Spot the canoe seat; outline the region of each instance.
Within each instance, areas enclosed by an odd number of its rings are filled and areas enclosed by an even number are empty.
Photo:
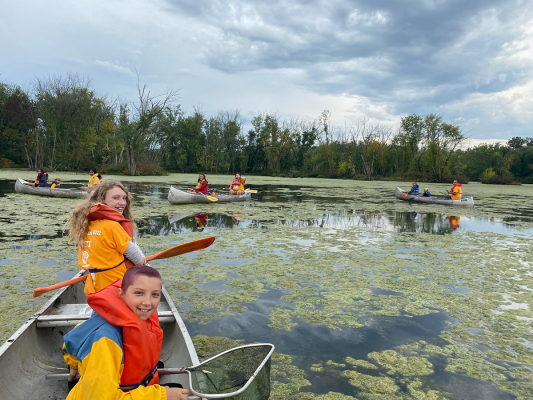
[[[86,304],[63,304],[52,309],[52,313],[40,315],[36,320],[36,324],[37,328],[64,327],[74,326],[90,318],[93,310]],[[175,320],[174,316],[167,303],[161,302],[158,308],[158,314],[160,323],[174,322]]]

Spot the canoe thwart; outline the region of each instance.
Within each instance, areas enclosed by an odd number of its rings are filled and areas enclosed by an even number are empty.
[[[90,312],[89,314],[67,315],[42,315],[37,318],[36,324],[37,328],[63,327],[74,326],[83,321],[88,320],[91,316]],[[160,323],[174,322],[174,317],[172,311],[158,311],[158,314]]]

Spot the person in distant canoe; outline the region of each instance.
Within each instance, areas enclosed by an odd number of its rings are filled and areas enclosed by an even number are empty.
[[[195,188],[192,188],[188,189],[189,194],[190,193],[201,193],[205,195],[209,194],[208,193],[208,182],[206,177],[205,174],[201,173],[202,174],[199,174],[198,180]]]
[[[80,187],[80,190],[86,191],[90,191],[94,189],[100,182],[103,178],[101,174],[97,172],[98,171],[94,168],[93,168],[89,170],[89,173],[90,177],[88,182],[88,186],[84,186]]]
[[[414,182],[413,180],[413,184],[411,190],[407,193],[410,195],[418,196],[419,194],[419,187],[415,180]]]
[[[89,319],[76,327],[64,336],[65,342],[63,356],[70,369],[69,382],[70,392],[66,400],[128,400],[135,399],[158,400],[186,400],[186,394],[191,393],[175,384],[171,387],[159,385],[159,377],[157,369],[163,338],[163,331],[159,324],[157,310],[162,294],[162,279],[158,271],[151,267],[144,265],[131,268],[125,273],[124,277],[101,291],[87,295],[88,304],[94,311]],[[78,372],[81,376],[78,382],[73,381]]]
[[[142,251],[135,241],[133,230],[135,226],[131,209],[131,198],[129,192],[120,182],[112,180],[103,180],[90,194],[89,198],[76,206],[72,212],[68,222],[70,227],[69,238],[78,246],[78,262],[81,269],[89,271],[89,276],[85,282],[85,294],[97,292],[123,277],[127,269],[134,265],[145,264],[146,259]]]
[[[51,189],[60,188],[61,179],[59,178],[55,178],[55,179],[51,186]]]
[[[462,199],[462,184],[458,183],[458,181],[454,179],[452,188],[448,191],[446,192],[450,194],[450,198],[453,200]]]
[[[47,187],[48,172],[47,174],[44,170],[45,169],[38,169],[37,171],[38,175],[33,183],[28,183],[29,186],[40,187]]]
[[[234,195],[240,195],[244,194],[244,186],[246,179],[245,177],[241,177],[240,173],[236,173],[234,178],[230,186],[229,193],[229,194]]]
[[[431,194],[429,190],[427,189],[429,188],[424,188],[422,196],[425,197],[431,197]]]

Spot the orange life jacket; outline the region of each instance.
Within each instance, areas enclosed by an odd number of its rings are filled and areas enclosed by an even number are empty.
[[[453,185],[450,191],[449,191],[451,195],[451,199],[461,199],[462,197],[462,184],[458,183]]]
[[[163,332],[159,324],[157,310],[146,321],[142,320],[130,310],[117,291],[121,286],[123,280],[119,280],[96,293],[91,293],[87,295],[88,304],[95,312],[112,325],[122,327],[123,337],[124,366],[120,382],[122,390],[127,391],[142,385],[146,386],[160,383],[157,371],[157,364],[159,359],[163,338]]]
[[[132,222],[117,211],[103,204],[97,204],[92,206],[88,215],[88,220],[90,221],[107,219],[113,221],[118,222],[130,237],[134,238]],[[131,268],[134,264],[129,260],[125,258],[125,264],[127,269]],[[98,271],[92,271],[95,272],[101,272],[106,270],[100,270]],[[118,266],[112,267],[113,268],[119,267]]]
[[[235,190],[239,190],[237,191],[241,190],[244,191],[244,183],[241,179],[235,178],[234,178],[231,184],[231,185],[230,189]],[[238,188],[236,189],[234,187],[234,186],[238,186]]]

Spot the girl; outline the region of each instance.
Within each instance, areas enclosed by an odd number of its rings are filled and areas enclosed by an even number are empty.
[[[104,180],[92,191],[89,198],[75,207],[68,221],[70,228],[69,237],[78,247],[79,267],[90,272],[85,285],[85,294],[99,291],[124,276],[126,269],[134,265],[144,264],[146,260],[144,254],[133,238],[133,216],[131,210],[131,198],[127,190],[120,182],[112,180]]]
[[[28,183],[29,186],[40,187],[47,187],[47,183],[48,173],[47,173],[42,169],[38,169],[37,172],[38,174],[34,182],[35,183]]]
[[[207,195],[208,189],[208,182],[204,174],[200,173],[199,176],[197,183],[195,188],[188,189],[189,194],[190,193],[201,193],[205,195]]]
[[[162,281],[158,271],[148,266],[131,267],[125,274],[123,280],[118,281],[99,292],[88,295],[88,304],[94,310],[91,318],[78,326],[64,336],[65,340],[64,358],[70,368],[72,378],[79,371],[81,378],[68,395],[67,400],[123,400],[128,399],[165,400],[185,400],[189,390],[160,386],[157,368],[163,337],[163,332],[159,325],[157,310],[161,297]]]
[[[97,172],[98,171],[94,168],[93,168],[89,170],[90,177],[88,182],[88,186],[86,186],[80,187],[80,190],[86,191],[90,191],[98,185],[103,178],[101,174]]]
[[[240,173],[236,173],[234,178],[230,186],[229,194],[234,195],[240,195],[244,194],[244,186],[246,179],[245,177],[241,177]]]

